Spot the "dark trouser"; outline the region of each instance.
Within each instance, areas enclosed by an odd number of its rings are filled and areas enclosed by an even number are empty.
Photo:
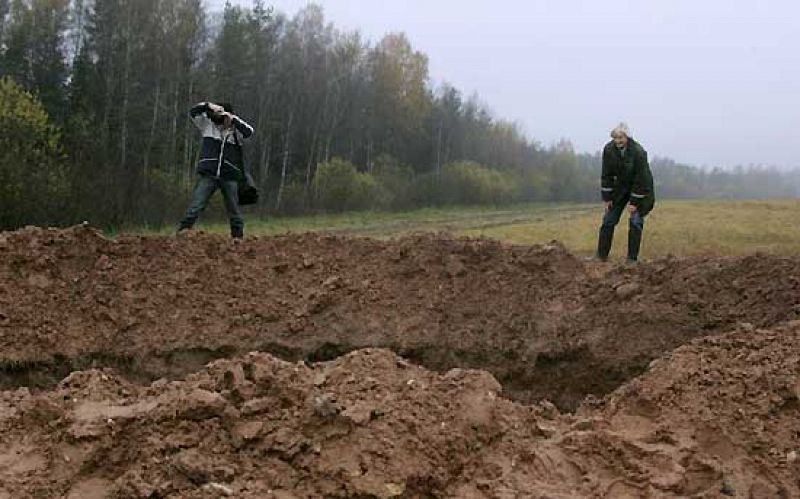
[[[612,246],[614,231],[630,198],[626,196],[614,203],[604,216],[600,229],[597,253],[597,257],[604,260],[607,259]],[[641,243],[645,217],[637,211],[630,216],[629,224],[628,245],[628,255],[627,257],[629,261],[637,261]]]
[[[218,188],[222,191],[225,206],[230,224],[231,236],[235,238],[243,238],[244,222],[238,202],[238,183],[234,181],[223,180],[212,176],[200,175],[193,193],[191,204],[180,223],[180,230],[192,228],[199,216],[205,209],[210,199]]]

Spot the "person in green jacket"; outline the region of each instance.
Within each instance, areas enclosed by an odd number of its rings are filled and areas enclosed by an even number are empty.
[[[605,214],[600,228],[597,252],[597,258],[606,262],[612,246],[614,231],[627,204],[630,213],[627,260],[635,263],[638,259],[645,218],[654,207],[655,199],[652,174],[649,165],[646,151],[631,135],[629,127],[625,123],[621,123],[609,133],[613,140],[605,145],[602,157],[601,194],[605,207]]]

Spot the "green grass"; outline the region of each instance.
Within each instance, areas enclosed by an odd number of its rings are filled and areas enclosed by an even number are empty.
[[[595,251],[597,232],[603,212],[602,204],[530,204],[499,208],[481,207],[425,209],[402,213],[382,213],[364,212],[306,217],[276,218],[264,221],[248,219],[247,234],[270,235],[311,231],[321,231],[384,238],[420,231],[445,231],[460,235],[491,237],[515,244],[532,244],[559,240],[577,255],[591,255]],[[737,255],[758,252],[777,254],[800,254],[800,200],[773,200],[767,201],[662,201],[646,219],[642,258],[650,258],[672,254],[677,256],[702,254]],[[627,237],[627,213],[618,226],[612,256],[624,256]],[[227,227],[223,222],[199,226],[206,231],[227,234]]]
[[[353,234],[381,238],[385,238],[418,231],[445,231],[459,233],[465,230],[530,221],[532,213],[546,214],[556,212],[566,208],[587,209],[579,205],[526,204],[500,208],[482,207],[464,207],[428,208],[405,212],[353,212],[338,214],[326,214],[311,216],[271,218],[267,220],[260,220],[246,216],[247,234],[272,235],[296,232],[319,231]],[[228,232],[227,224],[223,222],[207,223],[200,222],[198,228],[209,232],[224,234]],[[155,231],[145,229],[140,232],[169,233],[174,229],[168,227]]]
[[[738,255],[759,252],[787,255],[800,253],[800,201],[666,201],[659,204],[646,220],[642,252],[642,258],[671,255]],[[556,239],[563,243],[576,254],[591,255],[596,247],[596,235],[603,209],[596,208],[580,213],[567,210],[561,214],[530,222],[485,229],[467,230],[466,234],[474,236],[480,235],[517,243],[528,244]],[[627,241],[627,214],[618,227],[612,254],[619,256],[625,254]]]

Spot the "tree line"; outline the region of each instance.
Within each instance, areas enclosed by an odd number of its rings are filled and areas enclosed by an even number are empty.
[[[494,116],[477,96],[467,96],[449,84],[431,87],[427,55],[415,49],[403,33],[391,33],[374,43],[353,32],[340,30],[325,20],[322,8],[311,4],[290,18],[257,0],[248,8],[227,4],[220,13],[207,12],[199,0],[0,0],[0,228],[29,224],[66,224],[84,220],[111,226],[173,223],[186,203],[199,150],[195,129],[185,113],[197,101],[229,102],[257,130],[245,148],[248,165],[261,188],[264,200],[254,210],[261,215],[361,209],[406,209],[425,205],[559,201],[594,201],[598,198],[599,154],[577,154],[568,140],[546,147],[529,138],[515,124]],[[705,171],[665,159],[652,160],[660,195],[671,197],[782,197],[798,195],[800,175],[759,168]]]

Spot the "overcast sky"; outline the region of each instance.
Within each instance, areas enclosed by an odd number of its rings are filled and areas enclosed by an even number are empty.
[[[328,20],[339,28],[358,29],[374,42],[387,32],[404,31],[417,49],[429,55],[432,83],[447,81],[468,95],[475,91],[497,116],[519,122],[529,136],[547,145],[563,137],[570,139],[579,151],[597,152],[607,140],[608,131],[618,121],[627,120],[635,136],[654,155],[668,156],[684,162],[708,166],[760,164],[788,167],[800,166],[800,0],[326,0],[320,1]],[[273,0],[276,9],[291,15],[307,4],[307,0]],[[212,5],[222,5],[225,0],[207,0]]]

